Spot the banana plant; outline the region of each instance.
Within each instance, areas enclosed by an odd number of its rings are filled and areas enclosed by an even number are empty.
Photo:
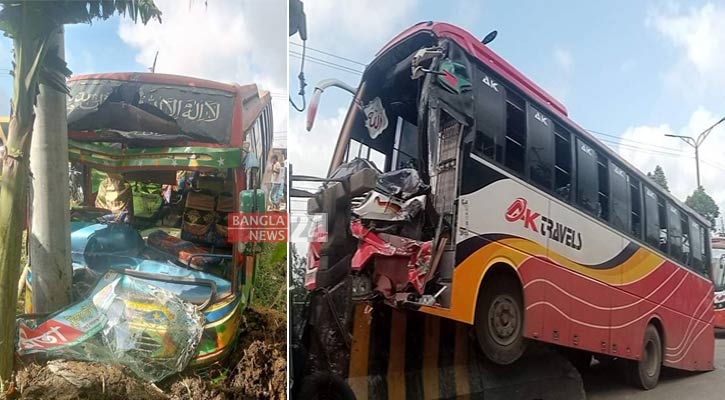
[[[34,110],[41,83],[52,89],[68,94],[66,79],[71,73],[66,64],[57,54],[57,49],[51,48],[51,37],[66,24],[89,23],[98,19],[107,19],[115,14],[126,15],[135,22],[139,20],[145,24],[152,18],[161,22],[161,13],[152,0],[66,0],[52,1],[20,0],[10,1],[0,0],[0,30],[13,41],[13,89],[8,136],[1,138],[5,146],[0,185],[0,399],[6,390],[6,384],[12,373],[15,345],[15,315],[17,304],[17,285],[20,268],[22,233],[25,227],[28,198],[29,176],[29,152],[35,115]]]

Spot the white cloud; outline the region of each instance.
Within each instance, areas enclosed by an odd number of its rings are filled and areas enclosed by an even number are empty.
[[[655,126],[637,126],[628,128],[621,136],[622,141],[627,144],[618,146],[618,152],[625,159],[645,173],[654,170],[656,165],[662,166],[666,175],[671,192],[683,202],[696,189],[696,176],[694,154],[694,149],[677,138],[666,138],[664,134],[675,134],[696,137],[704,130],[719,120],[720,116],[704,108],[700,107],[693,112],[686,125],[677,130],[666,124]],[[722,177],[725,172],[725,163],[722,158],[722,150],[725,146],[725,126],[720,125],[713,129],[700,149],[700,168],[701,182],[707,191],[715,200],[720,208],[721,212],[725,212],[725,188]],[[673,153],[662,147],[673,148],[681,152],[681,156],[674,156],[662,154],[662,152]],[[646,151],[638,150],[627,146],[633,146],[650,148]],[[651,145],[636,144],[646,143]]]
[[[688,93],[692,97],[697,97],[712,90],[714,94],[725,89],[725,75],[722,70],[725,62],[725,7],[721,4],[707,3],[698,8],[692,7],[684,11],[674,3],[665,8],[659,8],[651,10],[646,20],[646,25],[656,31],[679,51],[677,59],[664,76],[668,84],[675,89]]]
[[[187,75],[225,82],[256,83],[262,88],[275,93],[286,93],[287,25],[287,2],[283,0],[257,1],[253,0],[211,0],[205,7],[204,2],[180,2],[176,0],[155,0],[163,14],[161,23],[151,22],[147,25],[135,24],[125,19],[121,20],[118,33],[122,40],[137,50],[136,59],[140,64],[151,66],[158,50],[159,54],[156,66],[156,72]],[[273,101],[275,131],[285,131],[288,111],[286,102],[278,98]]]
[[[572,56],[570,52],[564,49],[556,48],[554,52],[554,56],[557,63],[560,68],[565,72],[570,72],[572,67],[573,60]]]
[[[352,0],[316,0],[304,2],[307,19],[308,40],[311,46],[331,51],[350,55],[359,50],[367,48],[374,50],[380,47],[397,33],[414,21],[406,21],[412,16],[417,2],[413,0],[370,0],[366,1]]]
[[[290,120],[290,127],[289,158],[294,164],[294,174],[309,175],[320,177],[327,176],[328,169],[334,150],[335,145],[347,112],[345,108],[339,108],[334,116],[328,117],[318,116],[311,132],[306,131],[306,114],[294,113]]]
[[[547,75],[546,79],[539,84],[560,101],[565,103],[571,88],[571,80],[574,63],[574,59],[570,51],[560,47],[555,47],[551,55],[553,61],[555,66],[553,74]]]

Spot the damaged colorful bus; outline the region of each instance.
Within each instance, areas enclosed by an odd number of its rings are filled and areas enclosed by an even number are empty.
[[[327,213],[327,241],[312,244],[306,279],[314,307],[326,307],[324,297],[335,296],[327,322],[314,312],[308,321],[320,331],[358,329],[356,307],[341,305],[346,296],[377,308],[382,302],[401,310],[413,310],[470,325],[478,346],[489,360],[503,366],[518,361],[531,340],[559,345],[589,365],[592,356],[628,359],[630,380],[637,386],[648,390],[657,384],[661,366],[696,371],[713,370],[713,289],[708,222],[655,183],[570,119],[564,106],[469,33],[449,24],[426,22],[410,27],[387,44],[367,67],[357,90],[335,81],[321,82],[308,112],[308,130],[312,126],[320,93],[332,85],[348,89],[355,97],[344,122],[324,186],[309,202],[309,213]],[[356,365],[354,349],[348,358],[329,363],[352,383],[352,375],[368,368],[373,356]],[[355,347],[340,333],[339,351]],[[393,333],[386,339],[393,359]],[[359,389],[367,394],[373,383]]]
[[[261,190],[261,180],[273,140],[271,95],[253,85],[226,84],[188,77],[153,73],[105,73],[72,77],[68,82],[71,96],[68,102],[69,144],[74,205],[71,211],[71,242],[75,300],[85,298],[99,277],[106,278],[109,271],[151,282],[201,309],[204,317],[203,333],[199,342],[189,348],[193,351],[189,364],[193,367],[208,367],[223,359],[235,345],[242,313],[251,300],[260,246],[247,243],[233,243],[229,240],[227,218],[230,212],[265,212],[265,196]],[[151,337],[146,342],[160,358],[166,357],[170,339],[159,324],[158,332],[146,325],[149,321],[161,324],[170,315],[164,304],[129,302],[126,310],[136,307],[148,320],[130,324]],[[27,279],[26,312],[32,312],[32,272]],[[20,352],[32,352],[35,348],[22,348],[31,338],[25,336]],[[37,328],[28,329],[24,332],[44,333]],[[58,343],[69,348],[79,343]],[[26,321],[28,326],[41,324],[36,321]]]

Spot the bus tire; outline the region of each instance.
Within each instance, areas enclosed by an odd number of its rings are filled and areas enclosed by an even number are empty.
[[[523,335],[524,327],[523,301],[520,286],[517,280],[506,275],[496,275],[482,287],[477,304],[474,326],[477,342],[486,357],[491,361],[500,365],[506,365],[511,364],[517,360],[523,355],[526,345]]]
[[[627,376],[633,386],[645,390],[649,390],[653,388],[657,385],[659,379],[662,363],[662,344],[660,335],[657,329],[652,323],[646,327],[643,343],[642,355],[640,360],[636,361],[630,361],[628,364]]]
[[[347,383],[340,377],[330,372],[320,372],[318,371],[307,376],[302,379],[299,389],[296,394],[295,399],[303,400],[355,400],[354,393]]]

